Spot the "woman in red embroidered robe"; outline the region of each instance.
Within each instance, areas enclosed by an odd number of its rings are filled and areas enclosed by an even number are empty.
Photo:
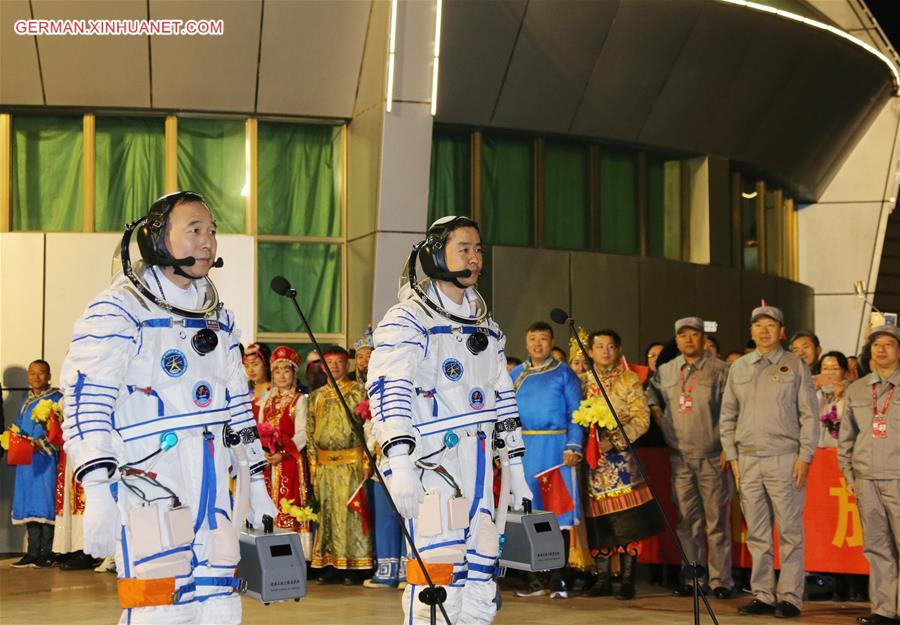
[[[300,361],[300,355],[289,347],[279,346],[271,356],[272,387],[265,396],[257,417],[259,433],[269,465],[264,474],[268,491],[279,512],[274,526],[299,531],[305,557],[310,558],[312,543],[312,530],[310,521],[301,522],[283,510],[282,501],[301,507],[309,506],[311,489],[306,451],[306,426],[307,396],[296,389],[296,374]]]

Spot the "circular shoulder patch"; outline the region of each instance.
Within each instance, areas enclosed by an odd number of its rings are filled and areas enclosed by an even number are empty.
[[[452,381],[457,381],[462,377],[464,370],[463,366],[460,361],[454,358],[447,358],[442,364],[442,371],[447,378]]]
[[[161,360],[161,367],[168,376],[173,377],[181,377],[187,370],[188,366],[186,356],[180,351],[176,349],[171,349],[164,353]]]
[[[481,410],[484,406],[485,402],[485,398],[484,391],[481,389],[476,387],[471,390],[469,394],[469,399],[470,407],[476,410]]]
[[[206,381],[201,380],[194,385],[192,393],[193,402],[199,407],[204,408],[210,405],[212,398],[212,394],[211,385]]]

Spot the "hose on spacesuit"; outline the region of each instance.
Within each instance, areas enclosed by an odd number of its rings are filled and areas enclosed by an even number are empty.
[[[406,523],[399,523],[404,537],[426,581],[427,589],[423,590],[423,594],[431,599],[429,605],[436,606],[440,611],[446,625],[452,625],[443,603],[446,596],[444,589],[434,584],[410,533]],[[322,350],[308,321],[296,299],[297,293],[288,280],[282,276],[277,276],[271,280],[271,288],[278,294],[290,299],[316,352],[321,354]],[[336,394],[343,408],[344,412],[351,427],[364,442],[365,436],[362,426],[353,418],[353,414],[329,367],[323,367],[329,384]],[[367,457],[375,475],[383,484],[388,485],[378,466],[377,460],[367,445],[363,445],[363,450]],[[399,517],[401,516],[389,488],[385,488],[385,492],[393,510]]]
[[[231,447],[231,449],[237,462],[237,473],[235,481],[235,496],[233,505],[232,520],[233,525],[236,531],[240,533],[249,512],[250,504],[250,476],[249,461],[243,443],[240,443]]]

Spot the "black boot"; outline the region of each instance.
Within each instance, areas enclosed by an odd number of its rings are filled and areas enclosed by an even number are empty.
[[[584,596],[591,597],[609,596],[612,595],[612,586],[610,574],[610,557],[598,556],[595,559],[598,571],[595,583],[589,588],[584,591]]]
[[[616,596],[617,599],[624,600],[629,600],[635,598],[635,581],[637,560],[637,556],[626,553],[620,553],[621,575],[621,582],[620,589]]]

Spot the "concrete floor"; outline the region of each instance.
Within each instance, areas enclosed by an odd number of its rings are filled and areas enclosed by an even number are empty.
[[[0,625],[77,625],[117,623],[119,612],[115,588],[116,577],[111,574],[98,574],[91,571],[66,572],[58,569],[11,569],[10,564],[14,559],[0,560]],[[509,592],[503,592],[504,606],[494,622],[498,625],[589,625],[626,623],[630,625],[689,625],[693,622],[690,600],[672,597],[657,586],[639,585],[637,599],[627,603],[610,598],[576,598],[565,601],[546,598],[518,599]],[[244,624],[249,625],[401,625],[400,592],[393,590],[370,590],[359,587],[319,586],[313,583],[303,601],[264,606],[244,597]],[[844,605],[830,602],[806,603],[803,616],[791,622],[799,624],[846,625],[855,623],[856,617],[868,613],[867,605],[858,603]],[[765,617],[742,617],[736,613],[736,607],[747,601],[747,596],[727,601],[710,600],[721,625],[750,625],[786,621]],[[701,623],[712,623],[704,612]]]

